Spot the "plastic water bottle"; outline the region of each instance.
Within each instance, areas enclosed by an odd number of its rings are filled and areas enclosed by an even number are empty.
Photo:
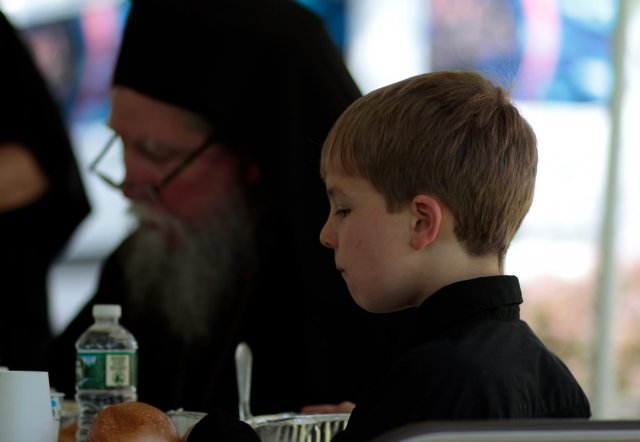
[[[85,442],[89,430],[98,412],[110,405],[123,402],[137,400],[137,342],[133,335],[118,322],[122,312],[120,305],[94,305],[92,311],[95,322],[76,340],[76,393],[75,398],[79,406],[78,428],[76,435],[76,442]]]

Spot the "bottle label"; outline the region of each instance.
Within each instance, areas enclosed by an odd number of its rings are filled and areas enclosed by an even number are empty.
[[[136,380],[137,367],[136,352],[89,350],[91,351],[78,351],[76,363],[76,384],[78,388],[89,389],[103,389],[136,386]]]

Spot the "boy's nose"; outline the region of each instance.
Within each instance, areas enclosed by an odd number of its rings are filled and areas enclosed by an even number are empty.
[[[329,248],[334,249],[335,247],[335,240],[334,235],[331,234],[331,231],[328,226],[328,222],[326,222],[321,230],[319,238],[321,244],[326,247]]]

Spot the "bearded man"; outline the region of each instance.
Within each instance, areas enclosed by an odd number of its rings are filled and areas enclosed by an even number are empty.
[[[102,153],[91,166],[106,182],[124,192],[140,222],[138,228],[105,262],[97,293],[57,340],[47,367],[53,386],[72,396],[74,387],[74,341],[91,323],[90,308],[95,303],[121,303],[123,310],[122,323],[139,341],[138,399],[165,410],[180,408],[204,412],[217,408],[238,415],[234,354],[238,342],[247,342],[253,353],[251,408],[255,415],[298,410],[305,405],[355,401],[371,366],[381,365],[389,358],[391,341],[385,330],[396,317],[371,317],[353,303],[329,253],[318,245],[317,236],[328,208],[318,169],[319,150],[327,133],[341,112],[361,94],[317,15],[289,0],[133,0],[114,74],[109,123],[115,134],[106,149],[116,149],[122,141],[126,174],[122,182],[111,179],[101,167]]]

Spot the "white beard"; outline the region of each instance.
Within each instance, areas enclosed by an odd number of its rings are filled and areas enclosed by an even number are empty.
[[[167,325],[171,331],[182,338],[187,343],[207,335],[213,321],[234,303],[229,297],[234,294],[230,289],[250,264],[254,249],[253,238],[253,227],[248,209],[243,199],[237,194],[226,209],[219,210],[200,226],[189,225],[169,215],[160,213],[140,204],[134,204],[130,210],[138,217],[141,226],[152,224],[152,228],[141,227],[135,237],[131,252],[125,263],[125,270],[131,296],[130,301],[134,307],[154,311]],[[165,232],[171,232],[172,241],[166,241]]]

